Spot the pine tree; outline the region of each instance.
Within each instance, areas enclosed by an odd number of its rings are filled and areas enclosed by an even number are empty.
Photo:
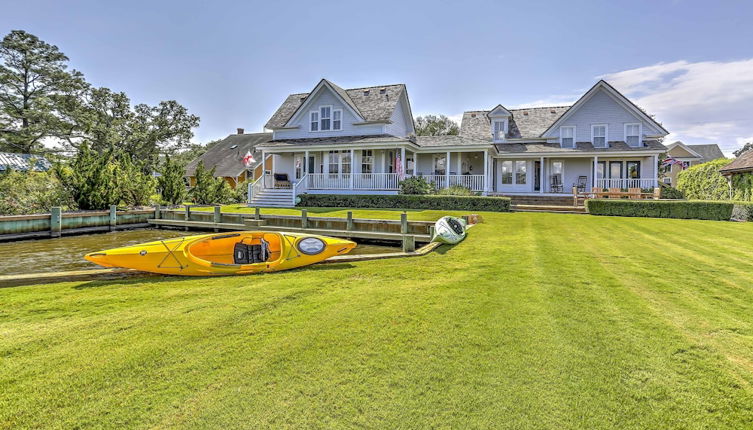
[[[185,171],[183,167],[173,160],[170,156],[166,156],[160,171],[161,175],[158,179],[159,187],[163,201],[172,204],[179,204],[183,203],[186,197],[186,190],[185,183],[183,178]]]
[[[119,167],[111,149],[102,153],[97,153],[84,144],[79,149],[77,156],[67,165],[56,165],[56,172],[62,184],[71,195],[79,208],[86,210],[107,209],[110,205],[119,203],[121,198],[121,188],[118,183],[119,177]]]

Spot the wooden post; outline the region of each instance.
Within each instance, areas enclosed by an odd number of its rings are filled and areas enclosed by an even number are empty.
[[[301,228],[304,229],[308,228],[307,211],[306,209],[302,209],[301,212]]]
[[[415,247],[415,236],[411,235],[403,235],[402,240],[402,248],[403,252],[414,252],[416,248]]]
[[[161,207],[160,205],[156,205],[155,207],[155,211],[154,218],[156,219],[160,219],[161,217]]]
[[[185,207],[185,221],[190,221],[190,207],[191,206],[187,205]],[[188,231],[189,230],[188,226],[184,226],[184,231]]]
[[[221,223],[221,206],[214,206],[214,212],[213,221],[216,225],[217,224]],[[213,231],[218,232],[219,230],[216,226]]]
[[[111,231],[115,229],[115,227],[117,224],[117,206],[115,205],[110,205],[109,214],[109,226]]]
[[[255,207],[254,219],[259,220],[261,219],[260,209],[259,207]]]
[[[429,233],[430,239],[432,239],[434,235],[434,231],[435,229],[434,225],[430,225],[429,228]]]
[[[350,231],[354,230],[353,215],[352,211],[348,211],[347,214],[347,221],[346,230]]]
[[[401,212],[401,233],[403,234],[407,234],[408,232],[408,222],[407,213],[403,212],[402,214]]]
[[[61,207],[51,207],[51,215],[50,222],[51,220],[50,235],[52,237],[61,237],[62,224]]]

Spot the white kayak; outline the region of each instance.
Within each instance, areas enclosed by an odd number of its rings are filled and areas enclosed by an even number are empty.
[[[432,242],[437,242],[451,244],[456,244],[462,241],[466,236],[466,222],[461,218],[446,216],[441,218],[435,223],[434,234],[432,238]]]

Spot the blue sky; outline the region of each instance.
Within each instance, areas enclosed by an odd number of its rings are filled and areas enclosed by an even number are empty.
[[[31,1],[5,3],[0,18],[0,32],[21,28],[59,46],[91,83],[127,93],[134,102],[155,103],[164,99],[176,99],[202,118],[195,140],[203,142],[230,134],[237,126],[258,132],[288,93],[309,91],[323,76],[346,88],[401,82],[407,84],[414,114],[441,113],[456,118],[465,110],[490,108],[499,103],[509,107],[571,103],[602,76],[655,116],[672,132],[670,139],[681,139],[687,143],[717,143],[728,152],[753,138],[753,25],[753,1],[591,1],[361,2],[265,1],[261,2],[137,1]]]

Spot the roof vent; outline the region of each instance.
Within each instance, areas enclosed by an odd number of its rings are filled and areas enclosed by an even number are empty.
[[[556,114],[556,111],[552,109],[551,111],[550,109],[550,113],[552,114]]]
[[[244,134],[244,128],[237,128],[237,134],[240,135]]]
[[[364,90],[363,93],[364,96],[368,96],[370,94],[370,90],[366,89],[368,90]]]
[[[381,93],[379,94],[386,94],[386,88],[380,88],[379,92]]]
[[[300,99],[300,101],[304,101],[306,98],[306,96],[301,96]]]
[[[239,145],[235,144],[233,145],[228,149],[234,149],[238,147],[238,146]]]
[[[529,113],[526,111],[524,111],[523,114],[525,116],[527,116]]]
[[[471,116],[471,118],[475,118],[477,115],[474,113],[472,113]]]

